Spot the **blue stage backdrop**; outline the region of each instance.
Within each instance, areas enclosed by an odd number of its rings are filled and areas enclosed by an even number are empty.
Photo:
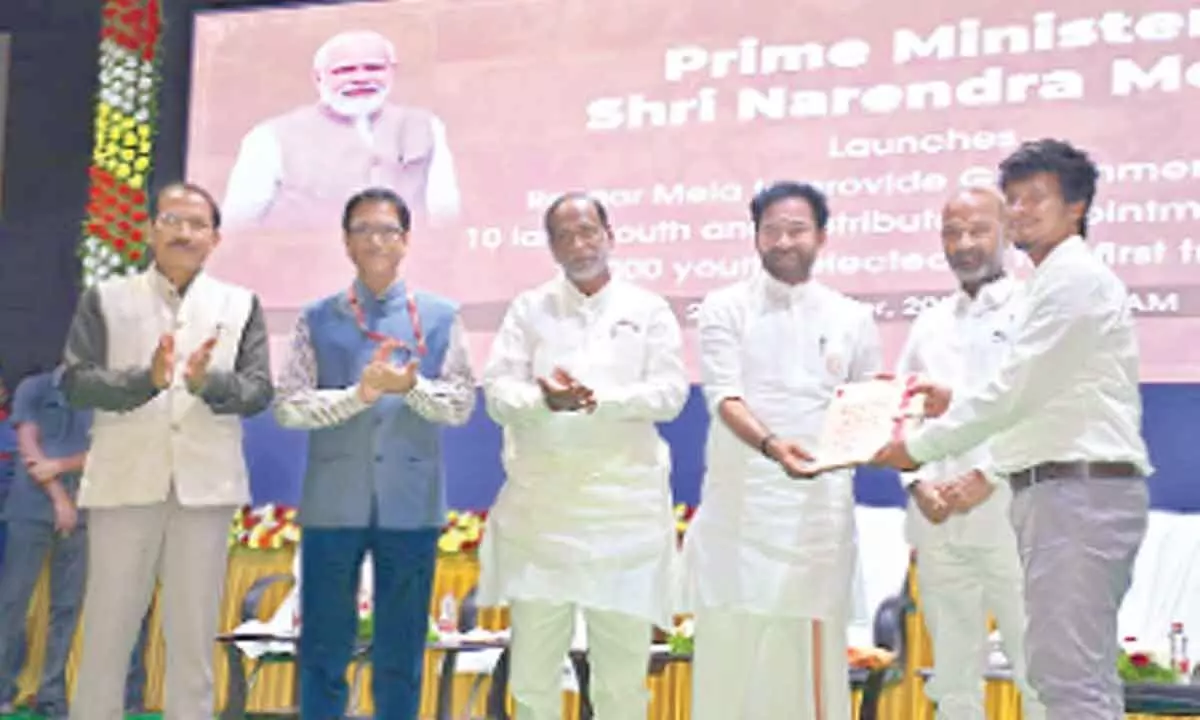
[[[1200,512],[1200,485],[1196,481],[1200,460],[1200,385],[1145,385],[1141,388],[1145,407],[1144,428],[1156,472],[1150,483],[1153,508],[1181,512]],[[481,397],[475,413],[467,426],[446,431],[445,449],[450,507],[467,511],[490,508],[504,478],[500,462],[501,432],[486,414]],[[247,421],[246,447],[250,465],[255,503],[297,504],[305,459],[305,433],[280,429],[268,413]],[[699,388],[693,387],[686,407],[678,419],[661,427],[671,447],[674,466],[672,482],[677,503],[697,504],[704,467],[704,449],[709,418]],[[856,497],[860,504],[886,507],[904,505],[904,497],[893,472],[878,470],[860,470],[856,478]],[[579,443],[587,443],[587,436],[580,436]]]

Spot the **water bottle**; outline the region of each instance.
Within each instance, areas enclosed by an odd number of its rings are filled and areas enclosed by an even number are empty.
[[[1190,683],[1190,662],[1188,656],[1187,637],[1182,622],[1176,621],[1171,624],[1169,635],[1170,664],[1172,670],[1176,672],[1180,683]]]
[[[441,598],[437,625],[439,633],[444,634],[453,634],[458,632],[458,608],[456,599],[452,593],[447,593]]]

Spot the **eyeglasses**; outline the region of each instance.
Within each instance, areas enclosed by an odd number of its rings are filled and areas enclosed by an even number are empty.
[[[212,225],[209,221],[200,219],[183,217],[170,213],[163,213],[156,218],[156,222],[159,226],[175,230],[184,229],[201,234],[209,232],[213,229]]]
[[[575,240],[580,240],[589,244],[593,243],[603,235],[604,229],[598,226],[592,225],[583,225],[575,228],[564,229],[555,231],[550,237],[551,243],[562,245],[568,244]]]
[[[389,243],[395,242],[399,240],[404,236],[405,232],[402,228],[395,226],[368,226],[361,225],[350,227],[347,231],[347,235],[356,240],[368,240],[376,238]]]

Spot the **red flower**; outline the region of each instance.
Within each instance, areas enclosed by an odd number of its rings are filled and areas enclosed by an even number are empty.
[[[1144,668],[1149,666],[1151,661],[1147,653],[1137,652],[1129,655],[1130,663],[1137,668]]]

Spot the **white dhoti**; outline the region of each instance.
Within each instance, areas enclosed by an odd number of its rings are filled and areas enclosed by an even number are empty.
[[[851,476],[847,473],[831,473],[808,483],[789,480],[765,461],[742,483],[714,483],[687,533],[684,552],[685,570],[684,607],[695,613],[695,652],[692,708],[694,720],[775,720],[784,716],[820,720],[849,720],[852,716],[847,661],[847,626],[854,607],[851,594],[857,560]]]

